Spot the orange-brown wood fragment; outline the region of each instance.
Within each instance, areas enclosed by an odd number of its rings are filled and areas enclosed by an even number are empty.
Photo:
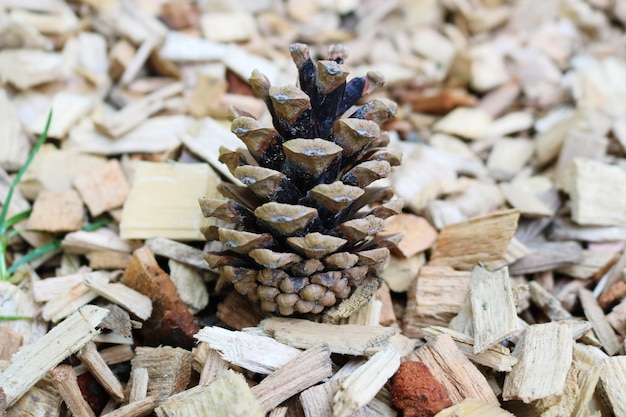
[[[388,219],[385,223],[385,227],[384,232],[391,234],[403,232],[404,236],[397,247],[392,249],[393,254],[403,258],[407,258],[430,248],[434,243],[437,238],[437,232],[426,219],[415,215],[402,213]]]
[[[191,348],[195,343],[193,336],[199,329],[191,311],[180,298],[174,284],[167,273],[159,267],[153,253],[145,246],[135,251],[128,267],[125,271],[122,279],[122,283],[149,297],[153,303],[153,311],[150,317],[139,332],[145,345],[156,346],[163,344]]]
[[[420,362],[414,361],[406,361],[401,363],[400,367],[392,379],[391,398],[395,407],[402,410],[404,417],[432,417],[443,409],[452,406],[452,402],[447,392],[443,386],[432,374],[426,365]]]

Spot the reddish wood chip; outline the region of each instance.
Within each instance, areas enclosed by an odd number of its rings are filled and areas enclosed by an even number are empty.
[[[433,376],[426,365],[420,362],[412,361],[406,361],[401,363],[400,367],[392,379],[392,384],[391,393],[393,405],[397,408],[403,411],[403,417],[432,417],[443,409],[452,406],[452,402],[444,387]]]

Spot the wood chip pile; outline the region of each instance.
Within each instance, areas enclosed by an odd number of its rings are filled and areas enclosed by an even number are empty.
[[[619,0],[283,0],[234,1],[214,0],[4,0],[0,7],[0,201],[5,202],[12,176],[24,164],[35,137],[43,132],[50,108],[54,112],[48,141],[38,152],[10,202],[9,216],[32,208],[31,216],[18,225],[6,254],[8,265],[36,248],[60,239],[61,248],[35,259],[0,284],[0,316],[26,316],[33,319],[0,321],[0,416],[146,416],[532,416],[626,416],[626,250],[626,2]],[[287,48],[295,42],[309,43],[315,58],[324,58],[329,44],[345,43],[351,76],[379,70],[388,82],[378,94],[399,104],[397,119],[387,123],[392,147],[403,152],[403,163],[388,180],[405,203],[404,213],[386,221],[386,230],[405,234],[384,272],[385,282],[374,299],[347,320],[326,323],[267,316],[218,279],[202,256],[208,245],[201,230],[215,221],[202,217],[198,197],[220,198],[215,186],[233,177],[218,160],[220,145],[233,149],[242,145],[230,131],[229,112],[233,106],[270,123],[264,102],[254,97],[246,79],[257,68],[275,85],[294,84],[297,76]],[[102,228],[89,228],[101,220],[111,220]]]

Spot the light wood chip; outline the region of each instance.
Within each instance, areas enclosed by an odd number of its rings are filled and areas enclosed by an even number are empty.
[[[100,274],[98,275],[92,274],[83,277],[83,283],[89,288],[98,294],[112,302],[119,305],[142,320],[148,319],[152,313],[152,302],[150,298],[131,288],[121,283],[110,283],[107,276]]]
[[[626,389],[623,382],[626,377],[626,356],[616,356],[604,360],[600,376],[602,384],[616,416],[626,416],[626,404],[624,401],[626,394]]]
[[[96,217],[101,214],[112,209],[120,207],[124,204],[130,190],[129,184],[122,170],[120,163],[115,159],[111,159],[101,167],[80,173],[74,180],[74,185],[87,205],[92,216]]]
[[[443,410],[436,414],[435,417],[515,417],[512,413],[504,410],[498,406],[484,401],[472,398],[468,398],[457,404]]]
[[[208,264],[204,258],[202,250],[198,249],[186,244],[162,237],[154,237],[146,240],[145,244],[154,254],[175,260],[176,261],[193,267],[205,270],[209,270]]]
[[[593,293],[585,288],[581,288],[578,293],[585,315],[593,327],[595,333],[602,344],[605,351],[610,355],[614,355],[622,350],[621,346],[602,309],[599,305]]]
[[[67,190],[59,192],[44,190],[38,196],[33,206],[32,212],[28,220],[28,228],[32,230],[39,230],[53,233],[66,232],[72,232],[78,230],[83,226],[84,214],[83,202],[77,192],[73,190]]]

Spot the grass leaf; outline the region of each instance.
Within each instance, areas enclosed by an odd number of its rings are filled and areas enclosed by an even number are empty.
[[[61,240],[56,240],[47,244],[37,248],[31,251],[11,265],[7,271],[10,274],[14,273],[17,268],[22,265],[28,262],[49,252],[53,251],[57,249],[61,246]]]
[[[24,316],[0,316],[0,321],[5,321],[24,320],[30,320],[34,319],[32,317]]]

